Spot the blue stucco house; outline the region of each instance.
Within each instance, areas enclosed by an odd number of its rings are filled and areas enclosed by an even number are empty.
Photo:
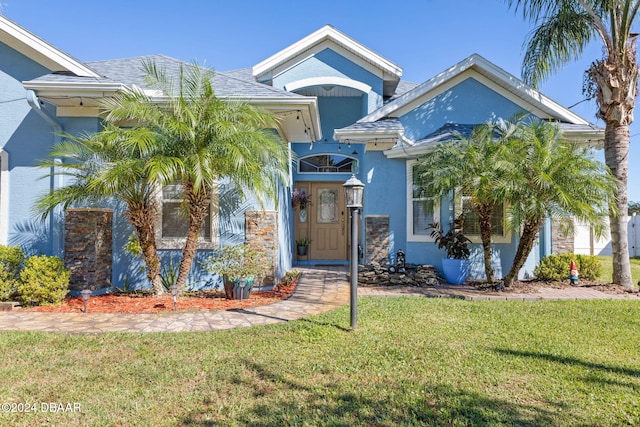
[[[249,68],[216,73],[214,83],[217,96],[224,99],[242,99],[271,111],[279,120],[278,134],[298,156],[291,161],[289,186],[281,191],[280,201],[261,212],[252,200],[236,201],[231,210],[214,205],[202,236],[200,259],[218,246],[249,239],[250,229],[265,230],[262,220],[269,223],[267,238],[274,242],[274,265],[280,274],[298,264],[348,263],[349,253],[349,221],[342,185],[353,173],[366,185],[360,240],[362,263],[385,262],[399,249],[405,250],[407,262],[439,265],[442,254],[435,246],[425,225],[437,220],[446,225],[459,211],[465,199],[456,197],[429,204],[414,196],[412,172],[415,159],[435,145],[486,121],[509,117],[523,110],[538,118],[556,120],[567,138],[596,145],[603,140],[603,131],[485,59],[474,54],[421,84],[402,81],[402,68],[330,26],[325,26]],[[0,244],[19,244],[32,253],[64,255],[64,212],[58,212],[43,223],[32,214],[35,198],[66,183],[59,177],[41,179],[46,172],[36,166],[39,159],[45,158],[61,133],[95,132],[102,128],[97,101],[132,86],[146,89],[140,65],[143,57],[82,63],[0,15]],[[131,231],[114,204],[112,284],[145,282],[140,261],[123,251]],[[159,192],[160,209],[158,242],[165,260],[178,256],[182,245],[178,234],[181,219],[171,215],[171,191]],[[500,234],[494,236],[496,274],[500,276],[508,271],[519,234],[499,226]],[[540,257],[550,252],[551,224],[541,231],[539,241],[521,275],[530,273]],[[291,197],[294,188],[311,196],[311,203],[303,209],[292,206]],[[159,55],[150,58],[170,71],[178,69],[181,61]],[[295,240],[309,237],[311,244],[305,257],[296,255]],[[209,280],[195,265],[193,275],[196,279]],[[482,275],[482,259],[478,253],[475,270]],[[254,233],[250,238],[265,238],[265,233]],[[220,193],[228,190],[221,182]]]

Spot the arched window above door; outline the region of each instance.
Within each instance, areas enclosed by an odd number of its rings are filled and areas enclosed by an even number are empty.
[[[357,173],[357,159],[348,156],[337,154],[315,154],[300,158],[298,162],[298,173]]]

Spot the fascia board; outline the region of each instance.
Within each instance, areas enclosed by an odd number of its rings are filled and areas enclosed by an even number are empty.
[[[100,77],[100,76],[80,62],[67,54],[49,44],[43,40],[4,17],[0,16],[0,40],[19,52],[23,54],[49,69],[53,71],[67,71],[82,77]]]
[[[24,81],[22,83],[24,88],[28,90],[33,90],[37,92],[55,92],[59,93],[70,92],[75,93],[79,91],[96,92],[114,92],[125,89],[125,85],[118,83],[109,82],[109,83],[86,82],[76,83],[44,82]]]
[[[329,25],[326,25],[315,32],[307,36],[261,62],[253,67],[253,76],[257,77],[277,68],[317,45],[327,41],[331,42],[364,59],[368,62],[380,68],[386,73],[399,79],[402,75],[402,68],[390,61],[367,48]]]
[[[349,130],[351,131],[346,131],[339,129],[334,130],[333,139],[338,140],[355,139],[359,140],[363,140],[374,139],[383,137],[400,138],[403,133],[401,129],[395,130],[381,130],[377,131],[367,130],[357,131]]]
[[[579,143],[598,148],[602,148],[604,145],[605,132],[604,129],[594,129],[589,131],[585,130],[566,130],[560,129],[562,135],[566,140]]]
[[[389,150],[384,151],[383,154],[388,158],[398,159],[399,158],[410,158],[419,156],[427,153],[433,150],[432,146],[427,147],[421,146],[407,146],[404,145],[400,146],[396,146]]]

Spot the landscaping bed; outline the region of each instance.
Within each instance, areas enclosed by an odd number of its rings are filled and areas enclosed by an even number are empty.
[[[613,294],[624,294],[632,292],[625,287],[611,283],[607,283],[587,280],[579,280],[578,286],[574,286],[570,284],[569,280],[561,281],[524,280],[523,280],[521,281],[515,281],[509,288],[503,288],[499,291],[496,291],[495,284],[491,284],[484,282],[477,282],[471,281],[467,283],[480,291],[492,292],[519,293],[536,293],[542,288],[552,288],[557,289],[583,287],[596,290],[601,292]],[[636,287],[636,292],[639,290]]]
[[[296,281],[289,284],[280,284],[277,290],[254,290],[248,299],[240,300],[232,300],[225,298],[224,291],[213,291],[191,292],[184,296],[178,297],[177,304],[177,311],[200,311],[223,310],[247,308],[265,305],[280,301],[290,297],[295,289]],[[125,293],[121,292],[90,297],[87,303],[87,313],[156,313],[173,311],[173,299],[171,295],[160,297],[144,293]],[[81,297],[67,297],[58,305],[49,305],[20,308],[16,307],[15,310],[38,312],[49,312],[64,313],[83,312],[83,301]]]

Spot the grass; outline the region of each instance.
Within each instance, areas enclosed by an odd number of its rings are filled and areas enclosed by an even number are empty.
[[[611,256],[599,256],[602,268],[601,274],[598,281],[609,283],[611,283],[612,279],[612,260]],[[630,259],[632,277],[633,279],[633,283],[637,285],[640,280],[640,257],[635,257]]]
[[[80,404],[80,412],[0,413],[0,425],[25,426],[46,424],[72,426],[97,425],[171,426],[175,425],[348,426],[444,425],[449,426],[603,426],[640,425],[640,347],[637,340],[640,327],[640,302],[632,301],[480,302],[443,299],[405,298],[362,298],[359,302],[359,330],[348,332],[349,306],[315,317],[285,324],[209,333],[72,335],[33,333],[2,333],[0,339],[4,362],[0,366],[0,403],[28,403],[51,402]]]

